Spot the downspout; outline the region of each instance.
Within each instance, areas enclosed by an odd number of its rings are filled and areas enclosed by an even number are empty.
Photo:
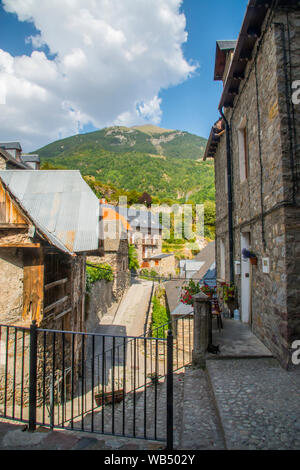
[[[230,284],[234,284],[234,268],[233,253],[234,249],[233,230],[233,208],[232,185],[232,157],[231,153],[230,132],[230,126],[221,108],[220,107],[219,111],[225,123],[226,131],[226,142],[227,164],[227,170],[228,192],[228,220],[229,242],[229,251],[230,273]]]

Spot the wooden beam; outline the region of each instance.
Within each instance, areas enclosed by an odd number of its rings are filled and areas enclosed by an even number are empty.
[[[68,278],[63,278],[65,279],[62,279],[49,283],[44,286],[44,289],[47,290],[59,285],[65,284],[68,280]]]
[[[245,74],[242,72],[237,72],[233,74],[233,79],[238,80],[244,80],[245,78]]]
[[[46,313],[50,311],[58,305],[61,305],[59,304],[63,303],[69,299],[69,296],[66,296],[49,305],[44,308],[44,313]]]
[[[70,308],[66,310],[59,314],[55,316],[55,319],[58,319],[66,315],[72,311],[72,308]]]
[[[23,289],[23,307],[22,320],[27,321],[36,320],[38,325],[41,322],[44,297],[44,292],[43,288],[44,282],[44,258],[42,249],[29,249],[23,251],[24,266]]]
[[[0,223],[0,229],[25,229],[29,227],[28,224],[16,223]]]
[[[41,246],[41,244],[40,243],[24,244],[19,243],[11,244],[1,244],[1,241],[0,244],[0,248],[40,248]]]

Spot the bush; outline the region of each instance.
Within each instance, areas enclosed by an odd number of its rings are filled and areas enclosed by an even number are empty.
[[[135,246],[130,244],[128,248],[128,265],[130,270],[133,270],[135,271],[140,268],[139,267],[137,251],[136,252]]]
[[[158,278],[159,276],[159,274],[154,270],[153,269],[149,270],[144,268],[140,272],[140,277],[142,277],[148,279],[152,279],[154,280]]]
[[[168,326],[164,329],[159,327],[168,323],[169,319],[169,315],[167,309],[162,305],[160,303],[157,297],[154,296],[152,301],[153,305],[152,316],[152,321],[151,328],[153,332],[153,337],[160,338],[164,338],[167,336]]]
[[[105,280],[108,282],[113,281],[114,277],[113,273],[112,268],[109,264],[105,263],[103,264],[94,264],[92,265],[90,264],[86,266],[86,292],[90,292],[93,284],[94,283],[99,280]]]

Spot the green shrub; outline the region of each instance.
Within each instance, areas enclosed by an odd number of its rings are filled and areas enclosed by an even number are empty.
[[[153,337],[160,338],[165,338],[167,335],[168,327],[165,327],[165,329],[159,327],[166,324],[169,320],[169,316],[168,311],[163,305],[161,305],[158,298],[154,296],[152,300],[153,305],[152,316],[152,322],[151,326]]]
[[[90,292],[93,284],[94,283],[99,280],[105,280],[108,282],[113,281],[114,277],[112,268],[109,264],[105,263],[101,264],[90,264],[86,266],[86,292]]]
[[[135,272],[138,268],[139,269],[138,257],[137,252],[134,245],[130,244],[128,248],[128,265],[130,270],[134,270]]]
[[[159,274],[154,270],[153,269],[149,270],[145,268],[140,271],[140,277],[147,279],[154,280],[158,278],[159,276]]]

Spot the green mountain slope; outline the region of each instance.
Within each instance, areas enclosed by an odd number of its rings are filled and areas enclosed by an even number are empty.
[[[166,156],[178,158],[201,159],[204,153],[206,143],[206,139],[186,132],[166,130],[155,126],[138,126],[130,128],[116,126],[85,134],[81,134],[57,141],[37,150],[42,159],[48,159],[58,157],[68,156],[74,152],[83,150],[98,151],[100,148],[111,152],[118,153],[130,152],[132,151]]]
[[[214,173],[212,161],[203,162],[202,158],[207,140],[186,132],[166,130],[153,126],[136,126],[135,128],[117,127],[107,128],[91,133],[78,135],[57,141],[35,151],[40,155],[42,161],[72,169],[79,169],[83,176],[91,176],[105,184],[110,184],[127,191],[147,192],[160,199],[169,198],[184,202],[188,199],[197,203],[201,203],[207,200],[214,200]]]

